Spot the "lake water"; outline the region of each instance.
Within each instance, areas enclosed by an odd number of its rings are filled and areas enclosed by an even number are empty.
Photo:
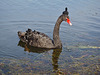
[[[58,74],[71,75],[100,75],[100,1],[98,0],[65,0],[67,1],[61,0],[33,0],[3,0],[1,1],[0,2],[0,75],[45,75],[43,74],[52,75]],[[28,46],[21,42],[18,37],[17,34],[18,31],[25,31],[29,28],[42,32],[46,34],[50,37],[52,38],[53,36],[53,28],[57,19],[62,13],[65,9],[65,7],[69,7],[68,8],[70,19],[73,25],[69,26],[65,21],[61,25],[60,32],[60,36],[63,46],[62,50],[57,49],[55,50],[48,50],[50,51],[44,50],[39,50],[39,49]]]

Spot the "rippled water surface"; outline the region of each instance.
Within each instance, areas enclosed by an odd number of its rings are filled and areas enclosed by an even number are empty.
[[[39,75],[43,74],[52,75],[58,74],[71,75],[99,75],[100,73],[100,1],[98,0],[57,0],[29,0],[0,0],[0,75]],[[65,9],[65,7],[68,7],[69,14],[71,21],[73,25],[69,26],[65,21],[61,25],[60,32],[60,36],[63,46],[62,50],[57,49],[55,50],[47,50],[34,48],[29,46],[25,45],[25,43],[21,42],[18,37],[17,34],[18,31],[26,31],[29,27],[33,30],[37,30],[46,34],[50,37],[52,38],[53,28],[57,19],[62,13]]]

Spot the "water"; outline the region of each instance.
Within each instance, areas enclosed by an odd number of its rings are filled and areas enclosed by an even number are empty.
[[[55,0],[48,1],[48,0],[43,1],[35,0],[12,0],[6,1],[8,0],[2,0],[4,1],[0,1],[0,74],[11,75],[24,74],[28,75],[37,74],[55,74],[60,73],[68,75],[77,74],[77,75],[100,74],[100,48],[97,47],[100,47],[100,12],[100,1],[98,0],[78,0],[74,1],[70,0],[65,1]],[[64,11],[65,7],[68,7],[69,15],[73,26],[69,26],[65,21],[61,25],[60,32],[60,36],[63,46],[62,50],[48,50],[50,51],[44,50],[40,50],[38,49],[25,46],[25,44],[20,42],[17,33],[20,29],[20,31],[26,31],[29,27],[33,30],[37,30],[46,34],[52,38],[53,28],[57,19],[62,13]]]

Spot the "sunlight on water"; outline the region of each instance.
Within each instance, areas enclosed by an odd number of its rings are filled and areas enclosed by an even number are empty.
[[[100,1],[98,0],[79,0],[75,1],[71,0],[64,1],[66,0],[59,1],[61,0],[50,0],[52,1],[47,0],[43,1],[44,0],[38,1],[40,0],[12,0],[6,1],[8,0],[2,0],[4,1],[0,1],[0,75],[19,75],[17,74],[24,75],[34,75],[39,74],[37,75],[46,74],[53,75],[57,74],[72,75],[99,75],[100,73],[100,21]],[[46,34],[52,38],[53,36],[53,29],[57,19],[62,13],[65,9],[65,7],[69,7],[68,8],[70,19],[73,25],[69,26],[66,22],[61,23],[60,34],[60,38],[62,42],[63,46],[62,50],[60,49],[48,50],[36,48],[30,46],[20,41],[17,35],[17,31],[21,31],[25,32],[28,28],[42,32]]]

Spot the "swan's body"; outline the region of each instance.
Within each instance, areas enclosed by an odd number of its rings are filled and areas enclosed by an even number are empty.
[[[54,48],[54,45],[52,39],[51,39],[45,34],[37,31],[33,31],[30,29],[29,28],[26,32],[26,34],[25,32],[23,37],[22,34],[24,33],[18,32],[19,33],[19,37],[21,40],[22,41],[32,46],[42,48],[40,47],[45,48]]]
[[[46,34],[33,30],[35,31],[33,31],[30,29],[29,29],[25,32],[23,32],[23,33],[19,31],[18,34],[19,37],[21,41],[25,42],[25,43],[35,47],[44,48],[62,48],[62,44],[60,40],[59,33],[59,31],[60,25],[62,21],[66,21],[68,18],[69,20],[69,18],[68,14],[64,13],[64,12],[68,12],[67,11],[66,9],[61,16],[59,17],[55,25],[53,33],[53,40],[49,38]]]

